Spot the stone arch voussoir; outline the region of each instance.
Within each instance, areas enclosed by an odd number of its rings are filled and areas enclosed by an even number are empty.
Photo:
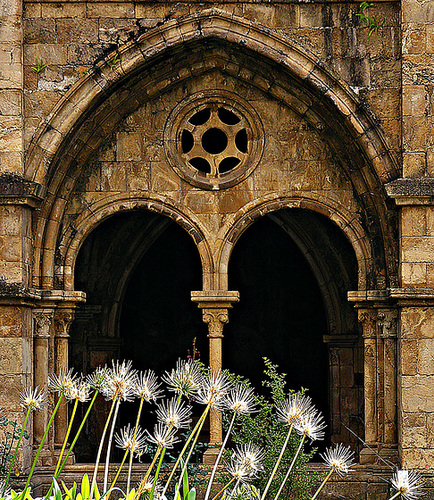
[[[213,275],[214,264],[212,255],[205,236],[195,216],[183,207],[182,210],[166,200],[157,197],[139,198],[133,198],[122,195],[116,195],[92,205],[91,210],[85,212],[76,220],[75,225],[66,232],[60,245],[63,263],[63,272],[64,286],[66,290],[74,290],[74,269],[77,256],[83,242],[96,226],[106,219],[120,212],[139,210],[147,210],[159,213],[168,217],[184,228],[192,238],[198,250],[202,265],[204,286],[211,286],[207,282]]]
[[[246,229],[258,219],[267,214],[286,208],[299,208],[313,211],[326,217],[339,227],[353,248],[358,265],[358,286],[360,290],[366,289],[367,277],[373,259],[368,236],[359,222],[347,211],[343,207],[336,204],[332,204],[330,200],[318,200],[293,196],[295,197],[274,197],[252,202],[241,209],[235,216],[235,222],[226,225],[222,230],[222,244],[216,261],[216,266],[219,271],[220,287],[226,290],[228,286],[228,270],[230,257],[235,244]]]

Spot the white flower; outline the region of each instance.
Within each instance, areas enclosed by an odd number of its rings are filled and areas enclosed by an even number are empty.
[[[152,400],[154,401],[162,395],[164,391],[160,389],[161,384],[155,374],[152,370],[148,370],[144,372],[139,372],[135,385],[134,390],[136,396],[148,402]]]
[[[224,403],[225,408],[234,412],[238,414],[244,415],[258,411],[256,405],[256,397],[252,388],[244,386],[240,384],[235,387],[230,392],[226,397]]]
[[[173,428],[169,429],[168,427],[161,423],[159,423],[154,426],[154,434],[152,435],[147,431],[148,437],[147,435],[147,440],[153,443],[162,448],[172,448],[174,444],[180,441],[175,435],[177,429]]]
[[[299,434],[308,437],[313,441],[325,438],[323,430],[324,430],[326,426],[323,417],[320,413],[316,412],[302,414],[299,420],[295,424],[294,422],[294,427]]]
[[[179,359],[176,364],[176,368],[169,372],[166,371],[164,376],[162,377],[163,381],[167,384],[169,389],[179,394],[189,397],[193,396],[198,392],[203,379],[199,366],[195,361],[191,360],[186,361]]]
[[[131,401],[134,399],[135,393],[134,391],[136,379],[136,370],[132,370],[132,361],[124,361],[121,363],[113,361],[112,364],[112,368],[107,370],[107,382],[101,391],[105,398],[109,400],[116,399],[116,400]]]
[[[191,421],[191,408],[186,406],[176,398],[172,398],[171,400],[161,402],[157,407],[156,413],[158,420],[164,424],[169,428],[175,428],[177,429],[188,428],[189,424]]]
[[[122,429],[115,435],[116,446],[122,449],[131,451],[138,456],[141,456],[146,450],[146,434],[144,430],[140,428],[140,426],[137,427],[136,435],[134,438],[135,429],[130,427],[130,423]]]
[[[47,395],[46,395],[45,391],[39,391],[39,385],[34,390],[28,389],[23,390],[20,394],[21,403],[20,403],[23,408],[33,411],[39,410],[44,407],[47,401],[46,400]]]
[[[280,421],[288,425],[293,425],[300,421],[302,415],[314,411],[311,398],[303,394],[297,393],[295,394],[290,394],[287,399],[276,408],[277,414]]]
[[[238,461],[243,464],[247,465],[253,472],[258,472],[263,471],[263,467],[261,463],[265,455],[265,453],[262,448],[251,443],[244,444],[238,445],[233,455],[234,459]]]
[[[108,370],[106,366],[104,367],[97,367],[93,373],[89,374],[86,378],[86,380],[90,387],[96,391],[101,392],[107,383],[107,374]]]
[[[327,466],[337,472],[338,475],[342,477],[344,475],[349,472],[350,468],[354,465],[354,453],[349,447],[345,447],[342,443],[338,443],[334,448],[328,448],[325,453],[320,455],[324,460]]]
[[[423,492],[419,491],[423,484],[420,474],[414,471],[402,470],[398,470],[393,476],[391,480],[392,485],[400,494],[405,500],[414,500],[423,495]]]
[[[224,409],[225,398],[226,394],[230,391],[232,384],[226,373],[219,370],[216,372],[212,372],[206,377],[205,377],[203,382],[196,397],[197,402],[208,405],[208,403],[213,410],[220,410]]]
[[[48,382],[48,388],[54,392],[56,392],[60,395],[66,395],[71,390],[72,390],[77,380],[77,374],[73,374],[73,369],[67,370],[65,368],[61,368],[58,375],[54,374],[49,377]]]
[[[81,402],[85,402],[89,400],[90,396],[91,388],[87,382],[82,380],[80,381],[76,381],[66,390],[65,395],[67,399],[72,400],[77,400]]]
[[[249,481],[255,477],[255,473],[256,471],[252,469],[250,465],[239,459],[235,456],[233,456],[230,461],[226,468],[229,473],[233,476],[233,478],[240,482],[244,483]]]

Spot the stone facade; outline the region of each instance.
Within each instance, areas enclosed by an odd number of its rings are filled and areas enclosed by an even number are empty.
[[[262,217],[269,216],[291,236],[308,259],[321,291],[329,323],[324,339],[328,347],[332,439],[356,442],[340,423],[361,412],[357,429],[369,446],[360,451],[360,470],[374,470],[379,456],[415,469],[434,464],[434,277],[434,194],[433,97],[434,9],[431,1],[375,1],[368,11],[386,22],[371,38],[359,18],[360,4],[346,0],[206,3],[198,2],[3,0],[0,12],[0,335],[1,404],[19,419],[20,411],[15,388],[44,383],[48,373],[68,364],[69,326],[82,318],[86,294],[77,287],[76,264],[81,247],[97,226],[118,214],[144,210],[176,221],[191,237],[201,259],[202,290],[190,290],[209,328],[210,364],[216,368],[222,365],[222,342],[233,304],[244,299],[236,290],[231,290],[228,275],[232,250],[245,230]],[[122,273],[108,302],[86,312],[101,317],[98,327],[105,347],[94,347],[95,361],[118,349],[118,315],[129,273]],[[48,464],[53,450],[64,434],[68,411],[63,407],[43,459]],[[144,251],[134,250],[138,235],[119,265],[131,270]],[[33,440],[39,440],[47,414],[40,414],[33,421]],[[350,245],[351,257],[344,258],[344,249],[330,240],[334,230]],[[221,440],[221,426],[215,417],[211,422],[211,442]],[[376,494],[364,489],[363,498],[383,498],[381,485]],[[356,279],[350,280],[352,258]],[[364,374],[359,387],[356,374]]]

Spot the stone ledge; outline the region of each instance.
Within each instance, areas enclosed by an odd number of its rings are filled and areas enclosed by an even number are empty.
[[[434,178],[399,178],[385,185],[385,188],[388,196],[394,199],[397,205],[434,205]]]

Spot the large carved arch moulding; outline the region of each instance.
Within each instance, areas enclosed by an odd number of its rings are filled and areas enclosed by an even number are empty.
[[[340,227],[354,248],[359,268],[359,291],[375,287],[382,291],[368,307],[383,308],[389,299],[385,289],[396,285],[396,258],[392,249],[393,233],[382,183],[396,178],[398,169],[394,159],[389,153],[380,129],[360,105],[357,97],[343,82],[320,67],[317,59],[287,39],[251,22],[216,9],[212,9],[167,22],[119,48],[120,64],[113,66],[114,53],[96,65],[87,77],[81,79],[56,106],[46,123],[32,141],[28,159],[27,178],[45,186],[47,194],[36,223],[34,272],[33,281],[35,287],[51,290],[55,281],[55,252],[60,252],[62,260],[60,282],[67,291],[73,291],[73,267],[81,242],[98,222],[118,211],[145,208],[166,214],[187,229],[199,249],[203,267],[203,290],[194,292],[192,298],[202,308],[204,321],[208,323],[212,363],[217,367],[221,362],[221,339],[224,325],[228,320],[228,310],[239,295],[228,290],[227,271],[231,250],[240,233],[257,217],[282,208],[295,206],[319,212],[328,217]],[[163,54],[180,53],[186,48],[196,47],[205,41],[232,50],[244,50],[248,56],[256,54],[263,67],[280,68],[281,80],[265,79],[259,69],[257,74],[245,67],[246,81],[280,99],[324,136],[336,153],[352,182],[370,221],[365,228],[341,207],[331,206],[329,200],[320,201],[301,198],[263,200],[245,206],[232,220],[233,227],[223,227],[217,238],[207,233],[187,206],[175,204],[150,192],[134,193],[128,198],[106,197],[100,206],[85,214],[59,238],[65,208],[84,164],[116,125],[150,96],[162,91],[175,83],[208,71],[219,57],[225,71],[241,78],[239,68],[221,53],[203,60],[201,65],[171,68],[169,63],[166,73],[160,71],[158,83],[149,74]],[[381,243],[374,250],[370,243],[373,236]],[[220,436],[216,429],[211,440],[218,441]],[[365,391],[373,391],[371,385],[365,383]],[[367,305],[359,299],[358,306]]]

